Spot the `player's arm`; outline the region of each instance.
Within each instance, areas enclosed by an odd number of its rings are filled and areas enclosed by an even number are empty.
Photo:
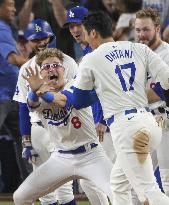
[[[147,61],[147,65],[148,71],[152,75],[156,82],[159,82],[162,88],[166,90],[168,90],[169,88],[169,67],[157,54],[152,51],[147,46],[145,52],[145,53]]]
[[[31,142],[31,125],[29,112],[28,107],[26,101],[26,97],[28,90],[28,85],[27,87],[26,82],[23,77],[22,79],[22,74],[24,73],[26,65],[23,65],[20,70],[19,72],[18,83],[17,81],[16,91],[14,95],[14,100],[19,102],[19,121],[20,121],[19,125],[20,131],[22,138],[22,143],[23,147],[22,154],[22,158],[34,162],[37,156],[37,153],[33,150]]]
[[[7,58],[9,63],[12,64],[17,65],[15,66],[20,66],[24,64],[28,59],[27,59],[24,57],[16,53],[12,52],[10,54],[9,52],[8,58]]]
[[[25,71],[25,66],[27,65],[23,65],[19,71],[19,74],[16,89],[13,99],[19,103],[19,117],[20,121],[19,126],[20,124],[20,130],[21,136],[28,135],[32,134],[31,133],[31,124],[30,120],[29,111],[27,106],[26,97],[28,90],[28,85],[27,87],[26,82],[22,77],[22,75]]]
[[[148,72],[150,72],[153,77],[156,81],[157,82],[159,82],[162,89],[162,90],[167,107],[169,107],[169,66],[156,54],[148,48],[146,48],[146,52],[148,59],[147,57],[148,69],[149,69]]]
[[[159,82],[153,84],[153,88],[148,89],[147,94],[149,104],[150,103],[159,102],[157,101],[163,100],[164,102],[165,98],[163,88],[161,86]]]
[[[160,101],[161,99],[154,91],[153,89],[149,89],[147,92],[148,103],[154,103]]]
[[[23,65],[27,60],[27,59],[19,54],[18,53],[18,52],[14,43],[13,37],[12,36],[8,31],[4,31],[0,36],[0,52],[3,56],[9,63],[14,65],[19,66]]]
[[[44,93],[42,91],[40,95],[39,92],[34,92],[30,91],[28,95],[28,104],[31,109],[36,109],[41,105],[41,101],[40,98],[47,103],[51,104],[53,106],[60,108],[69,108],[77,104],[75,103],[73,103],[72,99],[73,95],[72,93],[66,90],[64,90],[60,92],[49,91],[50,89],[50,87],[47,88],[47,87],[48,86],[44,85],[47,89],[46,89]],[[78,108],[79,102],[75,108],[78,109],[79,109],[90,106],[96,100],[97,96],[91,92],[87,94],[89,95],[88,96],[87,100],[84,101],[83,98],[79,99],[78,100],[82,106],[83,107]]]
[[[60,27],[64,26],[63,25],[66,21],[66,10],[64,6],[62,1],[60,0],[55,1],[57,0],[49,0],[47,1],[51,2],[55,18]]]
[[[90,106],[91,105],[98,100],[98,98],[96,93],[94,90],[94,77],[91,70],[92,65],[89,64],[90,60],[89,55],[88,55],[84,57],[82,61],[79,65],[79,70],[78,72],[75,80],[73,93],[72,100],[73,106],[77,109],[79,109]]]
[[[16,73],[16,69],[19,69],[17,67],[11,64],[9,64],[7,60],[0,54],[0,58],[1,70],[0,71],[2,75],[11,75],[13,72],[15,74]]]

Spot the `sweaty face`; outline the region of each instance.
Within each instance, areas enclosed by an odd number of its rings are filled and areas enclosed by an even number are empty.
[[[71,23],[69,25],[69,30],[71,34],[78,44],[79,43],[84,43],[85,40],[84,37],[83,29],[81,24]]]
[[[45,59],[42,64],[41,67],[41,74],[42,78],[46,79],[46,82],[50,84],[53,88],[58,91],[59,90],[64,86],[64,68],[62,64],[58,58],[56,57],[50,57],[46,59]]]
[[[146,44],[146,45],[150,47],[156,42],[157,38],[157,34],[159,34],[160,28],[155,26],[153,20],[152,22],[151,18],[136,18],[135,23],[135,30],[136,40],[140,43]]]
[[[12,22],[14,20],[15,16],[16,8],[15,9],[15,4],[14,0],[5,0],[5,2],[1,5],[0,10],[0,17],[4,20],[8,22]]]
[[[29,44],[32,49],[33,52],[35,52],[35,54],[40,51],[45,49],[48,45],[50,40],[50,38],[45,38],[43,39],[37,39],[29,41]]]

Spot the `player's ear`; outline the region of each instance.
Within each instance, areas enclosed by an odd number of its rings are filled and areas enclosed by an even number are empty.
[[[156,30],[159,34],[161,29],[160,25],[159,24],[156,28]]]
[[[91,32],[91,34],[92,38],[98,37],[97,36],[98,34],[96,30],[94,28]]]

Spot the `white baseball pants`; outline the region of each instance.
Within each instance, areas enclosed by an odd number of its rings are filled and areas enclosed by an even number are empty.
[[[113,191],[114,200],[112,205],[132,205],[131,194],[131,186],[133,187],[137,194],[140,201],[144,203],[148,200],[149,204],[158,205],[169,205],[169,198],[162,193],[157,185],[153,170],[152,161],[150,155],[150,148],[156,149],[159,144],[161,139],[162,131],[155,120],[151,113],[142,108],[137,110],[137,113],[132,113],[125,115],[125,112],[115,115],[115,121],[110,125],[110,129],[115,149],[117,155],[117,159],[113,168],[111,175],[111,183]]]
[[[92,149],[88,150],[82,154],[75,154],[77,155],[59,153],[56,151],[52,153],[50,158],[43,164],[34,171],[28,177],[20,186],[14,193],[14,199],[15,205],[30,205],[38,198],[48,193],[53,191],[68,181],[77,178],[83,178],[91,181],[104,192],[109,198],[112,203],[113,201],[112,191],[110,185],[110,175],[112,167],[111,163],[105,155],[100,144],[98,146]]]
[[[40,165],[44,163],[48,160],[50,156],[50,152],[51,152],[53,148],[50,139],[50,137],[46,130],[41,126],[36,123],[32,123],[31,132],[31,137],[32,145],[35,150],[38,154],[39,155],[36,159],[36,161],[33,165],[33,170],[37,169]],[[39,198],[40,201],[42,205],[47,205],[52,204],[57,202],[55,201],[59,201],[60,204],[64,204],[69,202],[73,200],[74,198],[74,196],[72,186],[72,181],[71,181],[69,182],[68,182],[53,192],[49,193],[46,195]]]

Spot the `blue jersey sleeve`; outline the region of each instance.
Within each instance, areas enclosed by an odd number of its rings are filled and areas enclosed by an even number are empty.
[[[72,100],[72,93],[66,90],[64,90],[60,92],[65,95],[67,97],[67,101],[65,107],[65,108],[69,109],[72,105],[73,107]]]
[[[153,88],[153,89],[157,95],[162,99],[160,100],[165,100],[164,91],[159,82],[157,82]]]
[[[92,106],[92,110],[94,121],[95,124],[100,123],[106,125],[106,121],[104,120],[103,111],[99,100],[97,100]]]
[[[10,75],[13,74],[18,73],[18,67],[14,65],[8,63],[8,62],[0,53],[0,74],[4,76],[6,75]]]
[[[16,45],[13,36],[12,38],[12,33],[7,30],[3,29],[4,30],[0,30],[1,33],[0,38],[0,50],[1,56],[2,54],[4,58],[7,59],[9,54],[13,52],[16,53],[17,53]]]
[[[29,111],[26,103],[19,103],[19,112],[20,126],[20,130],[21,136],[26,135],[31,135],[31,124],[30,120]]]
[[[98,100],[99,100],[95,91],[96,90],[82,90],[74,87],[73,89],[72,102],[73,105],[75,109],[79,110],[80,109],[91,106],[94,103]]]

